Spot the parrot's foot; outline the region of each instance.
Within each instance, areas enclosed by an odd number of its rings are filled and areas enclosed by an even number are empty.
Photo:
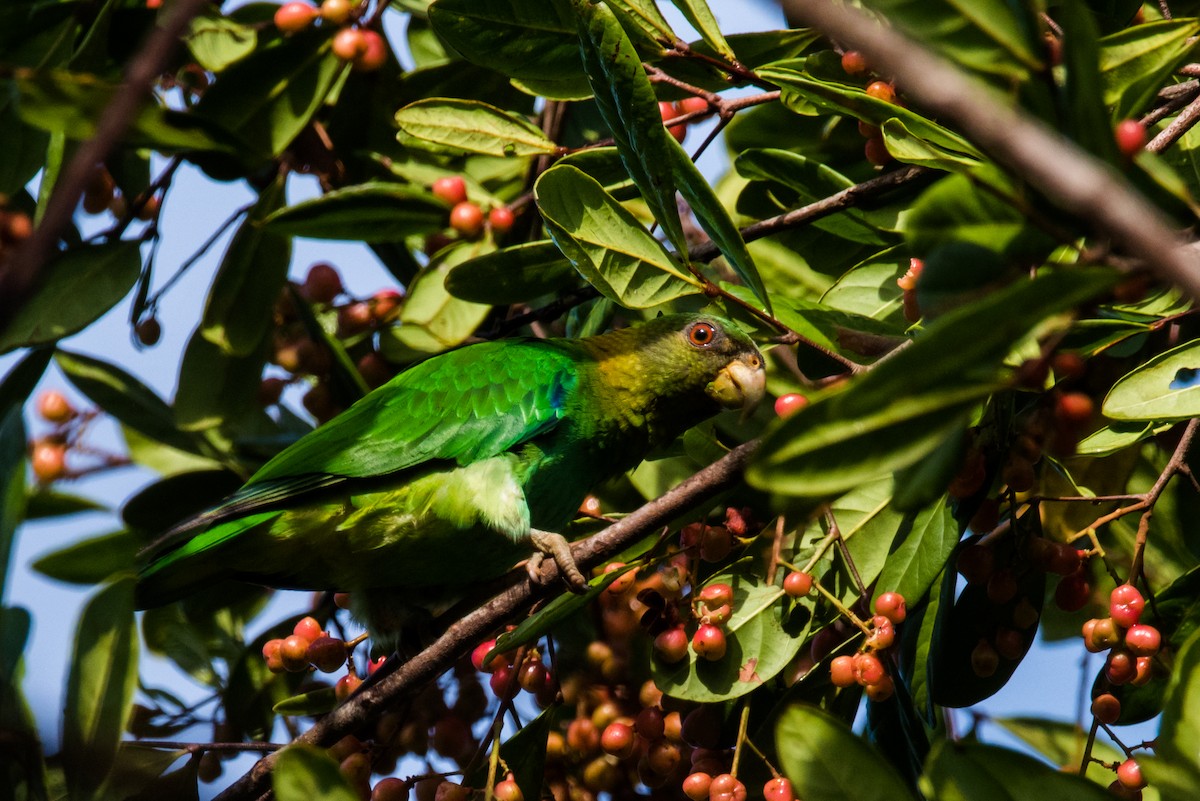
[[[551,556],[557,565],[561,577],[573,592],[581,593],[587,590],[588,584],[575,562],[568,542],[561,534],[534,529],[531,532],[531,542],[537,550],[526,563],[526,570],[533,583],[541,584],[543,580],[539,569],[546,556]]]

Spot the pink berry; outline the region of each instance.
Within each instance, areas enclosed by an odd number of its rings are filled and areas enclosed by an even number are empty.
[[[902,623],[906,618],[906,600],[899,592],[883,592],[875,599],[874,606],[876,614],[885,616],[894,624]]]
[[[1127,158],[1131,158],[1144,148],[1147,140],[1147,132],[1145,127],[1139,120],[1127,119],[1121,121],[1115,126],[1114,135],[1119,151]]]
[[[1161,645],[1161,633],[1153,626],[1139,623],[1132,626],[1125,632],[1125,645],[1134,656],[1143,657],[1153,656],[1159,649]]]
[[[714,661],[721,659],[726,654],[727,644],[725,633],[718,627],[711,624],[701,624],[692,638],[692,648],[698,655],[707,660]]]
[[[460,175],[446,176],[437,179],[432,183],[431,190],[434,195],[453,206],[466,201],[468,196],[465,181]]]
[[[782,777],[778,777],[768,781],[764,786],[763,793],[765,801],[794,801],[795,796],[791,783],[787,778]]]
[[[830,679],[833,684],[838,687],[847,687],[852,685],[856,682],[854,666],[854,660],[851,656],[843,655],[834,658],[830,663]]]
[[[813,585],[813,577],[809,573],[801,571],[792,571],[785,578],[783,584],[783,589],[785,593],[794,598],[801,598],[806,596],[811,592]]]
[[[789,417],[804,408],[808,403],[807,397],[798,393],[788,393],[777,398],[774,405],[774,410],[777,416],[781,418]]]
[[[488,223],[494,233],[498,235],[502,235],[508,232],[512,227],[515,221],[515,216],[511,208],[504,206],[499,206],[490,210],[488,214]]]

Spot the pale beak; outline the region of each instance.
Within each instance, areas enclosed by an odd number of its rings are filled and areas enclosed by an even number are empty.
[[[756,353],[731,362],[719,371],[716,377],[706,388],[706,393],[725,409],[743,409],[742,420],[748,417],[761,401],[765,393],[765,372],[762,358]]]

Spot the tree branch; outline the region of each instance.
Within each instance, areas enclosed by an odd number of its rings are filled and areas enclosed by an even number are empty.
[[[909,96],[935,117],[954,124],[997,161],[1012,170],[1056,204],[1114,240],[1164,278],[1181,287],[1192,296],[1200,299],[1200,257],[1188,249],[1168,218],[1132,188],[1112,168],[1081,150],[1056,132],[996,96],[989,88],[906,36],[851,6],[813,0],[783,0],[785,11],[840,42],[863,52],[880,73],[891,75]]]
[[[19,308],[34,285],[44,264],[52,258],[61,232],[70,221],[76,206],[97,164],[102,163],[136,117],[139,108],[149,96],[149,90],[178,44],[183,29],[200,10],[209,4],[209,0],[174,0],[159,17],[159,24],[148,36],[141,49],[130,63],[120,87],[97,122],[95,135],[81,144],[52,190],[38,226],[9,263],[9,268],[0,274],[0,328],[7,324],[7,318]]]
[[[435,642],[377,683],[365,687],[294,741],[329,747],[343,737],[373,724],[397,699],[433,681],[499,626],[530,607],[535,600],[561,592],[557,565],[546,559],[541,573],[550,586],[535,586],[523,579],[450,626]],[[684,513],[734,485],[758,444],[757,440],[741,445],[668,492],[595,535],[573,545],[573,555],[582,570],[592,567]],[[219,801],[248,801],[268,794],[275,754],[267,756],[215,798]]]

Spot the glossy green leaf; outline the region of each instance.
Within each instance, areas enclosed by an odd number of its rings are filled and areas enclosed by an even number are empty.
[[[1172,421],[1189,419],[1200,415],[1200,342],[1190,341],[1154,356],[1117,381],[1104,400],[1102,409],[1104,416],[1120,421]]]
[[[195,450],[199,443],[191,436],[176,428],[174,415],[169,406],[142,382],[119,367],[87,355],[59,349],[55,354],[55,362],[75,387],[90,400],[125,425],[155,440],[182,450]]]
[[[181,362],[174,406],[174,414],[177,426],[185,432],[196,432],[235,422],[251,413],[262,413],[262,408],[258,401],[258,392],[265,360],[267,341],[257,352],[242,356],[230,356],[206,339],[198,328],[190,338]]]
[[[1187,785],[1187,779],[1200,780],[1200,761],[1197,757],[1195,745],[1200,737],[1200,711],[1197,707],[1197,698],[1200,691],[1200,630],[1191,635],[1176,654],[1169,683],[1166,692],[1162,718],[1155,746],[1155,758],[1145,761],[1143,768],[1149,780],[1158,786],[1163,801],[1182,801],[1194,794],[1195,784]]]
[[[724,59],[730,63],[737,63],[737,57],[722,33],[715,17],[705,0],[671,0],[674,4],[709,46]]]
[[[41,279],[33,293],[20,307],[0,334],[0,354],[21,347],[50,343],[81,330],[92,323],[123,298],[134,284],[141,270],[141,260],[138,243],[130,240],[109,244],[77,246],[59,255],[44,267]]]
[[[482,240],[474,243],[464,242],[443,250],[417,277],[409,287],[398,325],[380,333],[380,348],[385,358],[397,362],[409,362],[462,344],[486,318],[491,306],[456,298],[449,293],[445,285],[448,274],[459,264],[494,252],[494,244]]]
[[[230,356],[243,357],[257,350],[274,325],[271,311],[286,280],[292,252],[290,239],[263,225],[264,221],[283,206],[285,178],[281,175],[261,192],[259,200],[245,217],[235,233],[223,257],[205,302],[200,328],[201,335]]]
[[[714,661],[704,660],[689,648],[687,659],[669,665],[656,657],[651,661],[651,674],[657,687],[670,696],[694,702],[709,703],[736,698],[758,689],[780,672],[797,653],[804,638],[793,636],[783,627],[784,593],[780,587],[766,583],[745,560],[734,565],[729,571],[710,577],[709,581],[729,583],[734,589],[733,613],[724,628],[727,640],[727,651],[721,659]],[[812,600],[803,600],[798,603],[807,609],[806,619],[811,616]]]
[[[323,688],[287,698],[276,703],[272,708],[275,713],[287,716],[314,716],[326,714],[334,709],[339,704],[334,687],[323,687]]]
[[[867,5],[881,12],[890,23],[914,39],[967,69],[1007,81],[1025,79],[1031,71],[1042,69],[1042,47],[1034,13],[1000,0],[868,0]]]
[[[281,801],[358,801],[359,796],[338,769],[338,763],[323,750],[306,744],[294,744],[279,752],[272,778],[275,796]]]
[[[1200,21],[1192,17],[1182,19],[1153,21],[1131,26],[1100,39],[1099,68],[1103,91],[1104,104],[1112,109],[1112,119],[1117,120],[1137,116],[1168,78],[1185,60],[1193,57],[1196,36],[1200,33]]]
[[[953,175],[942,179],[925,191],[912,207],[904,223],[904,232],[910,251],[920,255],[927,254],[937,246],[952,242],[971,243],[999,254],[1023,255],[1048,253],[1056,244],[1014,207],[991,191],[977,186],[967,176]]]
[[[322,239],[357,240],[368,242],[385,242],[398,241],[413,235],[424,235],[445,227],[449,208],[427,191],[391,182],[370,181],[365,183],[332,191],[320,197],[283,208],[266,218],[264,225],[276,233]]]
[[[875,595],[890,591],[898,592],[914,604],[925,595],[945,566],[959,539],[959,527],[946,503],[940,500],[917,513],[906,516],[896,540],[899,544],[888,556],[875,588]]]
[[[133,578],[127,576],[105,587],[95,594],[83,609],[78,625],[68,679],[63,723],[62,762],[72,799],[98,798],[107,775],[111,768],[132,708],[133,693],[137,683],[138,641],[134,627],[133,604]]]
[[[445,287],[450,294],[459,299],[496,305],[527,302],[577,285],[579,276],[552,241],[538,241],[506,248],[462,263],[450,270],[445,280]]]
[[[663,126],[657,98],[642,65],[642,61],[613,12],[604,4],[594,4],[586,0],[571,0],[579,20],[580,47],[584,66],[599,109],[610,130],[623,162],[669,242],[681,253],[686,252],[687,246],[675,199],[675,175],[679,169],[678,158],[681,149]]]
[[[677,37],[670,25],[653,0],[608,0],[608,5],[642,30],[649,38],[658,40],[665,43],[672,41]]]
[[[98,583],[116,573],[134,568],[135,555],[144,542],[130,531],[121,530],[115,532],[74,542],[66,547],[39,557],[32,564],[33,569],[51,578],[70,583],[89,585]]]
[[[890,119],[885,121],[881,129],[887,151],[898,161],[915,165],[952,172],[973,171],[983,163],[980,159],[944,147],[916,136],[900,119]]]
[[[478,101],[443,98],[435,98],[414,102],[400,109],[394,118],[402,132],[425,142],[452,150],[483,154],[498,157],[516,157],[553,154],[558,148],[540,129],[523,118],[486,103]]]
[[[1080,764],[1089,733],[1075,724],[1038,717],[1013,717],[1009,718],[993,718],[994,722],[1036,750],[1054,766],[1077,769]],[[1096,759],[1110,763],[1123,761],[1125,757],[1118,749],[1097,738],[1092,746],[1091,754]],[[1091,780],[1106,787],[1112,782],[1112,773],[1093,764],[1087,776]]]
[[[192,20],[183,39],[186,45],[198,64],[208,71],[220,72],[254,52],[257,42],[257,34],[254,28],[240,23],[231,18],[210,10],[203,12]]]
[[[1111,163],[1115,163],[1118,157],[1115,140],[1110,131],[1109,115],[1105,109],[1099,69],[1099,34],[1095,18],[1084,0],[1064,0],[1057,14],[1062,31],[1062,60],[1065,71],[1062,104],[1065,108],[1062,117],[1065,134],[1090,153]]]
[[[680,268],[657,240],[593,178],[574,167],[562,165],[547,170],[535,184],[535,197],[549,234],[559,248],[581,274],[606,297],[630,308],[645,308],[700,291],[701,282]]]
[[[429,7],[429,19],[439,37],[454,50],[470,61],[500,72],[515,79],[530,91],[552,99],[584,99],[592,92],[582,69],[575,19],[567,5],[553,0],[498,0],[481,4],[475,0],[438,0]]]
[[[920,783],[921,791],[928,797],[966,801],[1024,801],[1031,798],[1052,798],[1063,801],[1104,801],[1113,797],[1106,790],[1077,776],[1060,771],[1029,756],[1010,750],[967,740],[958,741],[942,740],[934,745]]]
[[[1090,456],[1105,456],[1110,455],[1169,429],[1172,424],[1168,423],[1159,425],[1149,422],[1134,421],[1125,423],[1117,422],[1101,427],[1080,441],[1076,449],[1076,454]]]
[[[893,767],[865,740],[855,735],[845,723],[822,710],[812,706],[797,704],[788,708],[780,716],[774,734],[782,771],[792,783],[797,797],[809,801],[843,801],[851,798],[857,801],[915,801],[916,797]]]
[[[328,32],[323,29],[311,29],[290,36],[275,38],[226,69],[206,91],[195,109],[198,117],[217,125],[239,138],[247,149],[246,156],[268,157],[280,154],[306,125],[348,73],[350,67],[331,52]]]
[[[901,330],[908,326],[903,317],[902,292],[896,282],[909,268],[910,258],[902,248],[891,248],[874,255],[845,272],[821,297],[821,304],[888,323]]]
[[[1075,306],[1111,285],[1115,277],[1108,271],[1057,271],[998,290],[978,302],[952,310],[929,326],[910,346],[850,383],[849,389],[834,389],[814,396],[811,406],[770,427],[746,474],[752,485],[777,493],[813,497],[843,492],[874,476],[906,466],[930,452],[952,432],[964,425],[973,407],[999,385],[1001,361],[1022,336],[1044,318]]]

